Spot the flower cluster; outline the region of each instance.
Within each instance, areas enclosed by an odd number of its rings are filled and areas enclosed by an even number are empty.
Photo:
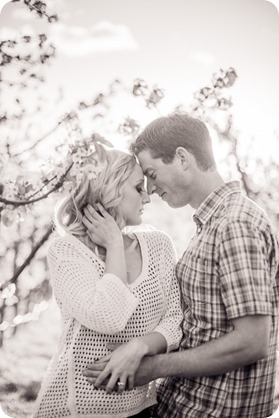
[[[100,157],[97,152],[93,152],[95,153],[88,156],[89,155],[82,155],[84,156],[74,154],[71,159],[73,163],[73,166],[70,172],[70,177],[67,179],[68,183],[71,183],[71,189],[79,186],[85,174],[88,180],[96,180],[99,175],[106,167],[106,161],[101,161]]]
[[[96,180],[96,179],[101,172],[106,168],[106,163],[104,162],[98,162],[95,160],[94,159],[94,163],[88,164],[83,167],[80,167],[80,173],[79,177],[82,177],[85,173],[88,179],[89,180]]]

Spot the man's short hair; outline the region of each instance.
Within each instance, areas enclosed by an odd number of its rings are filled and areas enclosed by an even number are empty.
[[[168,164],[172,162],[174,158],[177,147],[183,147],[194,156],[198,166],[202,171],[206,171],[216,167],[215,160],[213,155],[211,139],[209,132],[205,124],[200,120],[185,113],[175,113],[168,116],[158,118],[149,123],[131,146],[131,151],[136,155],[145,150],[149,150],[152,158],[161,158],[164,163]]]

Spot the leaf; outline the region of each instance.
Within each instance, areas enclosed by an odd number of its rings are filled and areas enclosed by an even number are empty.
[[[100,143],[109,147],[113,147],[112,143],[110,142],[102,136],[100,134],[94,133],[93,133],[91,137],[91,139],[95,144],[96,147],[96,144]]]

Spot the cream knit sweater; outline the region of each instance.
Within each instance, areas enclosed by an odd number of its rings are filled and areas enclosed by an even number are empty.
[[[182,320],[179,290],[175,275],[176,258],[173,244],[167,235],[159,231],[153,230],[133,233],[139,241],[142,257],[142,273],[132,284],[127,286],[114,274],[104,274],[105,264],[88,248],[74,236],[68,235],[54,239],[50,245],[48,256],[54,294],[61,311],[63,322],[63,332],[58,349],[49,366],[40,391],[35,408],[34,418],[47,418],[70,417],[74,418],[113,417],[123,418],[136,414],[156,402],[155,383],[139,387],[121,394],[115,393],[107,394],[105,390],[95,390],[81,373],[87,364],[108,354],[107,343],[126,343],[132,338],[141,336],[154,331],[160,332],[166,339],[169,351],[177,348],[181,337],[180,324]]]

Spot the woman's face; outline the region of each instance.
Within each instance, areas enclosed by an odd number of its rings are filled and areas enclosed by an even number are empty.
[[[141,216],[142,216],[145,204],[150,202],[150,198],[144,187],[144,178],[142,170],[140,166],[136,164],[135,168],[124,186],[122,200],[119,206],[119,210],[123,217],[126,225],[139,225],[142,221]]]

